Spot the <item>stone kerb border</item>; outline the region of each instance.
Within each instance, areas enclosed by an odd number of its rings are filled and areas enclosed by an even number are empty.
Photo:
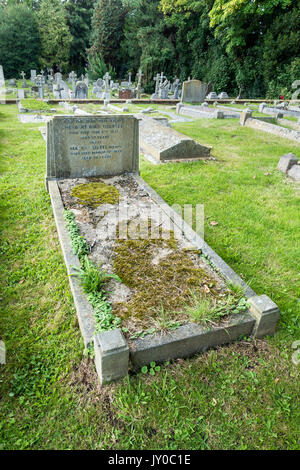
[[[276,135],[280,137],[300,143],[300,131],[285,128],[265,121],[265,120],[258,118],[252,118],[252,112],[246,110],[241,113],[240,122],[241,125],[272,134]]]
[[[89,346],[94,340],[95,364],[101,385],[128,375],[129,363],[135,370],[153,361],[162,362],[172,359],[191,356],[198,353],[204,352],[211,348],[226,344],[238,339],[239,337],[252,335],[258,338],[274,334],[277,321],[279,317],[279,310],[276,304],[266,295],[257,296],[253,290],[211,249],[203,239],[192,230],[183,220],[139,175],[131,174],[136,181],[174,222],[177,226],[184,228],[186,237],[206,256],[224,278],[243,287],[250,306],[247,312],[232,317],[226,327],[222,326],[209,329],[192,323],[188,323],[169,333],[163,335],[159,333],[140,339],[133,340],[129,347],[120,329],[102,332],[95,335],[94,313],[82,290],[76,277],[72,276],[75,268],[79,266],[79,259],[73,252],[66,224],[63,216],[64,208],[58,185],[56,180],[48,181],[48,187],[58,233],[63,252],[81,331],[85,346]]]

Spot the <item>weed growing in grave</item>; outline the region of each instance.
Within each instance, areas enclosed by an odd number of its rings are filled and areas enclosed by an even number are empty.
[[[81,285],[85,293],[90,293],[95,292],[101,290],[101,289],[107,280],[112,279],[119,280],[117,281],[121,282],[120,278],[114,274],[110,274],[102,270],[98,267],[89,259],[86,254],[81,260],[81,267],[73,269],[78,272],[76,275],[80,278]]]
[[[89,248],[84,238],[80,234],[80,232],[75,220],[75,217],[72,211],[64,210],[64,217],[69,233],[74,254],[78,256],[80,260],[89,253]]]
[[[89,248],[84,238],[80,234],[79,229],[76,223],[74,214],[70,211],[65,211],[64,216],[69,233],[74,253],[78,255],[81,264],[80,268],[73,268],[76,272],[75,275],[79,277],[83,291],[87,294],[87,298],[94,310],[96,329],[96,333],[116,328],[120,326],[121,320],[112,314],[112,308],[110,304],[106,299],[105,293],[103,289],[106,281],[110,279],[115,279],[120,281],[120,279],[117,275],[107,273],[94,265],[94,263],[88,259]]]
[[[149,375],[153,376],[157,375],[155,374],[160,372],[161,368],[160,366],[157,366],[155,362],[151,362],[149,366],[149,367],[146,365],[141,368],[141,372],[146,375],[147,374],[151,374]]]
[[[94,359],[95,357],[94,344],[92,343],[88,345],[84,351],[84,356],[91,358],[89,359]]]
[[[238,314],[246,311],[249,307],[247,299],[236,294],[230,295],[225,299],[210,299],[206,297],[202,297],[196,294],[191,291],[190,293],[194,303],[192,306],[187,306],[184,312],[189,316],[191,320],[205,324],[209,323],[212,324],[216,323],[231,314]]]

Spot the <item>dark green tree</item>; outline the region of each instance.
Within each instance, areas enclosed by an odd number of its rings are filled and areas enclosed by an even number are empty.
[[[91,23],[95,0],[67,0],[65,6],[67,13],[67,22],[72,38],[70,49],[69,68],[76,71],[79,77],[84,71],[88,62],[87,51],[90,47]]]
[[[68,69],[70,46],[72,39],[67,23],[66,16],[66,11],[63,3],[59,0],[41,0],[41,2],[37,15],[41,40],[41,48],[40,63],[42,67],[58,67],[63,70]]]
[[[120,70],[120,45],[123,35],[124,18],[126,13],[121,0],[98,0],[95,6],[92,20],[91,47],[89,51],[89,57],[91,58],[96,55],[102,59],[105,62],[106,66],[111,66],[118,71]]]
[[[126,63],[127,69],[135,73],[140,66],[144,74],[144,80],[147,90],[147,84],[151,85],[151,90],[153,87],[153,78],[156,73],[164,72],[169,78],[173,77],[173,72],[176,67],[175,52],[172,37],[175,31],[173,25],[169,27],[163,14],[159,7],[159,0],[153,0],[150,2],[146,0],[142,0],[135,5],[127,14],[124,31],[124,39],[121,46],[122,48],[123,62]]]
[[[28,76],[30,69],[37,69],[39,63],[40,41],[37,22],[34,13],[25,5],[21,4],[15,6],[0,8],[0,64],[3,66],[5,77],[11,77],[19,78],[21,71],[24,70]]]

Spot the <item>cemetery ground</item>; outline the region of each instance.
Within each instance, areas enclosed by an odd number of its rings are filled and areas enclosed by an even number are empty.
[[[111,385],[100,388],[93,361],[82,353],[84,349],[48,194],[44,187],[45,164],[45,144],[39,131],[40,124],[21,124],[17,119],[18,110],[16,105],[1,105],[0,110],[1,262],[1,326],[0,337],[6,342],[7,364],[0,366],[0,449],[296,449],[298,445],[299,402],[298,397],[299,371],[291,359],[293,341],[299,339],[299,206],[300,202],[299,187],[275,169],[280,156],[290,151],[300,158],[300,144],[240,126],[237,120],[203,120],[173,124],[174,128],[205,145],[213,146],[214,161],[153,165],[142,158],[141,175],[169,204],[205,204],[205,236],[208,243],[258,294],[265,293],[277,303],[282,314],[275,337],[256,341],[247,339],[189,359],[163,364],[154,376],[140,372]]]

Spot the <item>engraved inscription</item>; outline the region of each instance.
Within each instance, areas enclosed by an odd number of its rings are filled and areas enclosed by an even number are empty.
[[[87,161],[105,159],[112,159],[114,156],[117,157],[122,153],[122,146],[113,144],[107,142],[115,139],[119,140],[122,136],[123,123],[111,118],[106,118],[101,121],[101,123],[96,123],[92,121],[79,122],[74,125],[74,123],[65,123],[65,129],[72,138],[72,143],[69,147],[69,154],[72,159],[76,158],[77,159]]]

